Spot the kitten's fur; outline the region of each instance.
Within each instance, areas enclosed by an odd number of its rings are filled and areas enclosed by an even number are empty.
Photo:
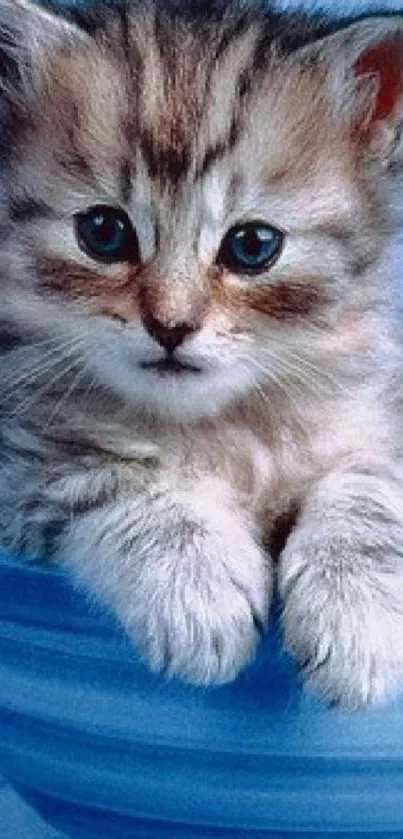
[[[393,229],[392,193],[398,170],[398,135],[403,89],[403,17],[385,15],[339,26],[325,20],[275,14],[262,4],[246,11],[245,4],[148,2],[96,5],[97,13],[70,22],[20,0],[0,0],[3,78],[0,249],[2,456],[0,503],[2,542],[31,555],[51,554],[111,605],[151,666],[201,684],[231,680],[251,656],[268,617],[274,574],[274,536],[279,522],[292,527],[276,565],[286,644],[298,660],[309,684],[330,700],[354,708],[380,699],[403,678],[403,516],[401,346],[385,267]],[[100,203],[125,207],[138,233],[142,262],[104,265],[85,256],[75,239],[73,214]],[[287,232],[279,260],[258,279],[233,275],[214,264],[221,240],[232,224],[258,217]],[[202,372],[164,376],[138,365],[164,357],[164,350],[143,326],[151,316],[168,332],[185,323],[188,336],[176,351],[178,359],[200,367]]]

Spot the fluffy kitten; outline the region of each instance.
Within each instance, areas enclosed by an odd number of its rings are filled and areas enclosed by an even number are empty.
[[[95,4],[96,12],[65,18],[21,0],[0,0],[2,99],[0,254],[1,353],[0,358],[1,431],[0,516],[2,543],[31,556],[50,555],[111,606],[151,667],[200,684],[230,681],[251,657],[268,619],[274,572],[282,601],[285,643],[299,662],[307,683],[329,700],[352,708],[376,701],[401,683],[403,676],[403,498],[401,374],[402,352],[392,289],[387,280],[388,249],[394,227],[392,192],[397,181],[399,134],[403,95],[403,17],[380,15],[342,24],[302,15],[278,15],[264,4],[145,2]],[[280,524],[285,536],[281,550],[274,547]]]

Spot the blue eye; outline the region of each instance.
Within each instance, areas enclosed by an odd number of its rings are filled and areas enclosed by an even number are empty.
[[[130,220],[126,213],[119,208],[106,205],[97,205],[82,213],[77,214],[75,218],[77,240],[82,250],[94,259],[108,263],[130,261],[139,261],[139,249],[137,237]]]
[[[218,264],[222,265],[231,272],[240,274],[244,273],[257,274],[267,269],[279,257],[282,247],[284,236],[282,232],[275,228],[262,222],[256,221],[237,225],[231,228],[222,241],[217,260]]]

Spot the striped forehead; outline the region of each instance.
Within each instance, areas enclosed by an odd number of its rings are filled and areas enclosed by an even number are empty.
[[[295,154],[296,143],[302,133],[301,147],[316,159],[318,127],[324,124],[322,116],[312,112],[311,103],[317,101],[304,73],[306,90],[302,90],[302,80],[294,79],[291,65],[285,69],[273,54],[274,34],[256,21],[237,26],[227,22],[199,31],[188,21],[160,20],[137,7],[120,28],[114,15],[110,30],[73,52],[50,58],[49,76],[53,87],[46,89],[37,124],[37,141],[25,149],[24,185],[30,178],[37,202],[58,204],[76,203],[76,195],[87,198],[87,203],[98,203],[103,196],[131,207],[135,203],[163,215],[171,212],[169,205],[162,206],[161,197],[174,198],[180,190],[210,176],[218,162],[227,189],[229,179],[236,177],[240,183],[250,168],[264,187],[263,179],[283,171],[288,174],[299,159],[303,178],[310,163],[306,153]],[[52,166],[52,177],[42,178],[44,165]],[[234,150],[236,155],[231,161],[227,153]],[[56,184],[51,196],[48,183]],[[307,106],[300,112],[303,100]]]
[[[223,34],[217,32],[207,40],[185,24],[172,26],[169,32],[148,18],[143,21],[141,34],[137,31],[138,21],[134,22],[132,37],[136,47],[136,73],[132,75],[135,86],[133,97],[138,101],[130,128],[136,148],[147,168],[150,177],[175,184],[190,172],[196,177],[203,174],[210,165],[233,145],[237,135],[241,81],[253,59],[258,34],[256,26],[250,26],[223,44]]]

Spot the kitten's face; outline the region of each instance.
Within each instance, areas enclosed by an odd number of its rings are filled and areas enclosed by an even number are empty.
[[[219,59],[214,59],[215,44],[185,28],[160,37],[147,16],[134,11],[124,38],[111,28],[110,45],[87,39],[48,58],[32,109],[27,105],[14,154],[10,192],[11,220],[7,251],[15,273],[11,286],[25,321],[39,322],[70,349],[74,341],[88,378],[116,391],[129,403],[179,420],[214,414],[253,391],[267,392],[271,385],[286,390],[292,378],[307,376],[307,358],[316,343],[318,354],[357,290],[357,280],[376,256],[381,234],[375,197],[364,174],[363,147],[330,110],[322,71],[292,59],[273,57],[253,76],[251,70],[260,36],[256,24],[235,35]]]

